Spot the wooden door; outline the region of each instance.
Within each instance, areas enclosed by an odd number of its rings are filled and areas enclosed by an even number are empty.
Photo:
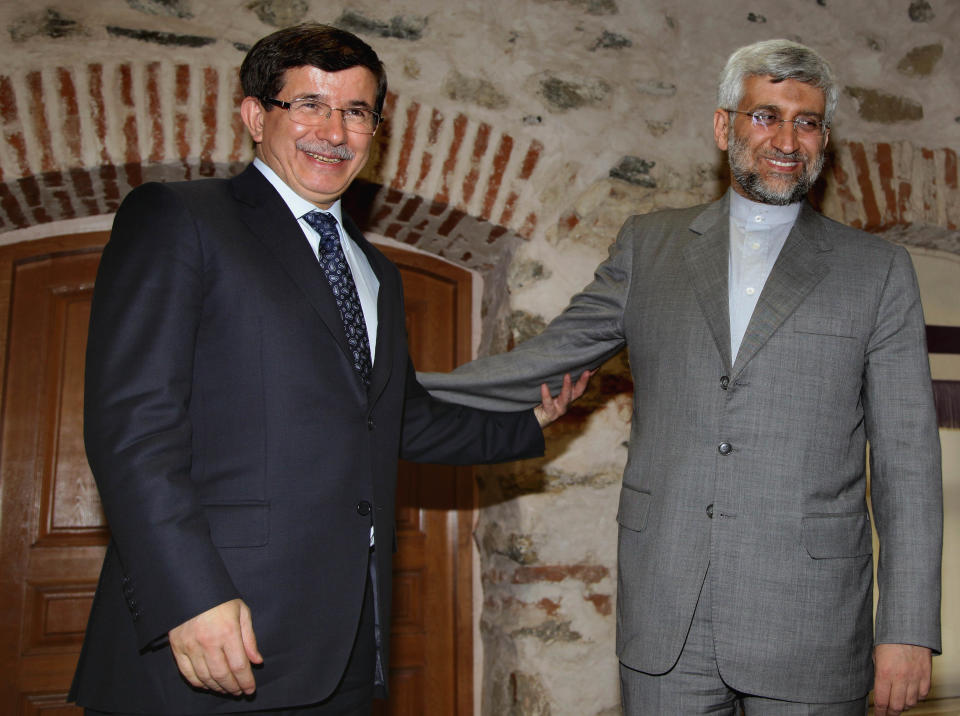
[[[90,298],[105,232],[30,242],[0,249],[0,345],[6,357],[2,383],[3,423],[0,432],[0,713],[20,716],[79,714],[80,710],[65,703],[109,534],[82,446],[82,385]],[[472,484],[468,470],[402,465],[397,503],[399,552],[395,557],[392,696],[377,712],[396,716],[467,713],[472,710],[471,556]],[[469,358],[470,275],[435,258],[387,248],[401,269],[407,292],[407,323],[414,360],[425,369],[446,370]]]

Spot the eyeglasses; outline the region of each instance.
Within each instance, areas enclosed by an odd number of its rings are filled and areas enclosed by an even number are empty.
[[[802,117],[797,117],[791,120],[784,119],[773,113],[766,111],[743,112],[738,110],[726,109],[725,111],[750,117],[753,127],[766,130],[776,127],[778,129],[782,127],[785,122],[793,125],[798,134],[812,136],[816,134],[823,134],[830,126],[821,120]]]
[[[264,97],[260,98],[263,103],[275,106],[288,111],[289,119],[306,126],[317,126],[330,119],[334,110],[341,113],[344,128],[352,132],[371,135],[375,134],[381,120],[381,115],[373,110],[358,107],[352,108],[337,108],[312,98],[299,98],[288,102],[276,99]]]

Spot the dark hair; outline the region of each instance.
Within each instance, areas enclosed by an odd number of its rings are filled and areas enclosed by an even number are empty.
[[[322,24],[305,23],[277,31],[259,40],[246,55],[240,69],[240,80],[245,95],[260,99],[276,97],[283,87],[285,71],[302,66],[312,66],[327,72],[335,72],[359,66],[369,69],[377,79],[377,95],[374,110],[381,113],[387,88],[385,68],[372,48],[352,33]],[[271,105],[263,105],[267,111],[272,109]]]

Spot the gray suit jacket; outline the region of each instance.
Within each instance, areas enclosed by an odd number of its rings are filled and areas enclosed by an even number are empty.
[[[717,659],[722,676],[735,689],[774,698],[817,702],[853,699],[866,694],[872,683],[872,541],[865,491],[865,447],[870,440],[872,502],[881,544],[875,641],[924,645],[938,651],[942,512],[940,453],[918,289],[909,256],[902,248],[832,221],[805,205],[766,283],[736,358],[730,355],[728,303],[728,201],[727,197],[714,204],[629,218],[594,279],[541,334],[505,354],[473,362],[452,373],[419,376],[434,396],[487,408],[515,409],[539,402],[538,385],[599,364],[627,346],[635,391],[629,454],[619,505],[619,574],[617,652],[626,666],[651,673],[667,672],[679,657],[705,575],[710,580]]]

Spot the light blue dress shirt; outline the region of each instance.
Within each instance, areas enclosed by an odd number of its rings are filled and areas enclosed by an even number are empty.
[[[731,357],[734,362],[761,292],[791,229],[799,213],[801,203],[780,206],[756,203],[730,189],[729,237],[730,236],[728,278],[731,350]]]

